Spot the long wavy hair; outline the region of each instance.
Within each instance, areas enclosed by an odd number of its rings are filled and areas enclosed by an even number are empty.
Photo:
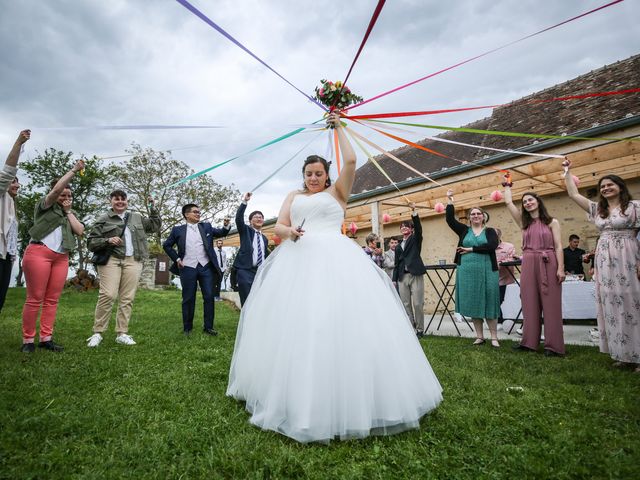
[[[523,200],[525,196],[530,196],[536,199],[538,203],[538,210],[539,218],[545,225],[549,225],[553,219],[549,214],[540,196],[533,192],[526,192],[522,195],[521,200]],[[534,220],[531,216],[529,212],[525,208],[522,202],[521,208],[522,220],[522,228],[526,229],[532,224]]]
[[[329,176],[329,173],[331,162],[318,155],[309,155],[306,159],[302,167],[303,178],[305,173],[306,166],[311,164],[318,163],[322,164],[327,175],[327,180],[325,183],[325,188],[328,188],[331,184],[331,180]],[[307,192],[307,188],[303,179],[303,187],[302,190]]]
[[[623,179],[617,175],[609,174],[600,178],[598,182],[598,191],[600,191],[601,184],[606,178],[617,185],[620,189],[619,198],[620,196],[620,210],[622,215],[626,216],[626,210],[632,198],[632,197]],[[598,214],[603,219],[609,217],[609,205],[608,200],[603,197],[600,192],[600,198],[597,207]]]

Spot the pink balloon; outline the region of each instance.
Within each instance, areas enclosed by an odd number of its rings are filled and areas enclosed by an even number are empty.
[[[358,229],[358,228],[355,222],[351,222],[349,226],[349,230],[354,236]]]
[[[496,202],[498,202],[502,200],[503,198],[503,193],[498,190],[496,190],[491,193],[491,199]]]
[[[388,223],[391,219],[390,215],[386,213],[385,212],[382,216],[382,219],[384,223]]]
[[[434,205],[434,209],[436,213],[441,213],[445,211],[445,207],[443,203],[439,202]]]
[[[578,186],[580,185],[580,180],[577,176],[573,175],[572,174],[572,178],[575,185]]]

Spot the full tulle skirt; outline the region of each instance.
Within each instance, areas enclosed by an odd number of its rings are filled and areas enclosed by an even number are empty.
[[[439,404],[442,399],[442,389],[423,351],[397,294],[387,275],[371,261],[353,241],[337,233],[307,233],[297,242],[286,241],[271,254],[259,270],[240,317],[227,394],[245,402],[252,423],[264,429],[276,431],[301,442],[327,442],[333,439],[361,438],[373,434],[391,434],[418,427],[420,418]]]

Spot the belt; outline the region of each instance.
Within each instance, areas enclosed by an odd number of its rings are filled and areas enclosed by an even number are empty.
[[[36,241],[32,240],[28,243],[31,244],[40,245],[44,245],[44,243],[40,241]]]

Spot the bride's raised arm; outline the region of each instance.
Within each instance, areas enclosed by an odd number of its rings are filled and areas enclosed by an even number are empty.
[[[355,179],[356,161],[356,155],[348,138],[340,122],[339,116],[334,113],[329,116],[328,123],[332,124],[336,130],[338,135],[339,145],[343,160],[343,165],[339,176],[335,183],[335,187],[338,199],[346,204],[350,194]]]

